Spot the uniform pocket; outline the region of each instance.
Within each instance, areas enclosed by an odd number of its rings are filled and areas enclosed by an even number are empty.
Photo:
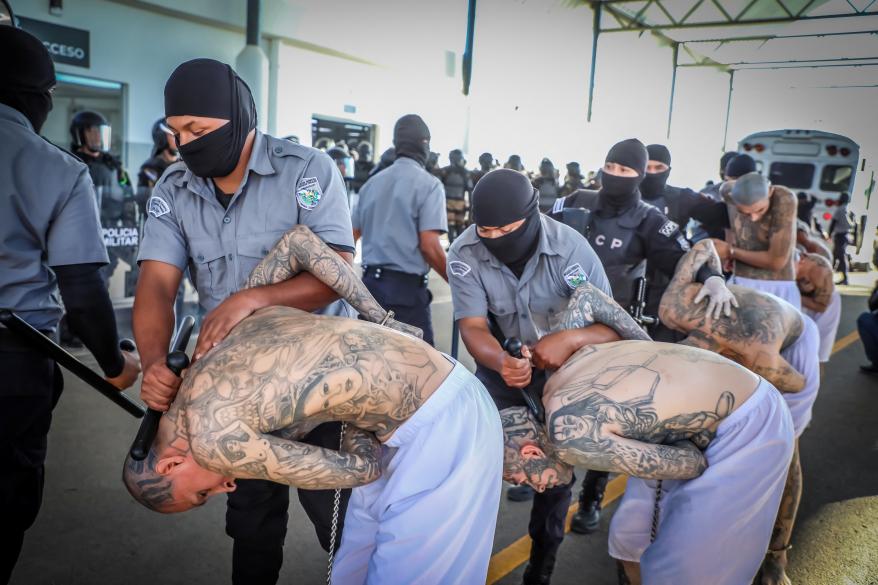
[[[221,299],[226,297],[226,286],[225,279],[228,265],[222,245],[218,242],[211,240],[194,240],[190,245],[191,260],[195,271],[194,282],[199,295],[212,298]]]

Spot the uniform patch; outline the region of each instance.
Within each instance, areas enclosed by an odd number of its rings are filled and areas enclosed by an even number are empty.
[[[317,178],[303,178],[298,182],[296,192],[296,198],[300,207],[307,210],[312,210],[318,205],[322,197],[322,192]]]
[[[158,196],[152,196],[149,200],[147,208],[148,213],[153,216],[158,218],[166,214],[170,213],[170,207],[168,203]]]
[[[566,197],[560,197],[555,200],[551,213],[557,213],[563,211],[566,199]]]
[[[587,281],[587,277],[585,272],[579,263],[577,263],[566,268],[563,275],[565,283],[572,289],[576,289]]]
[[[453,261],[449,261],[449,268],[453,276],[462,277],[466,275],[471,271],[471,267],[464,262],[455,260]]]
[[[678,228],[678,224],[670,220],[669,220],[658,230],[660,234],[664,235],[666,237],[670,238]]]

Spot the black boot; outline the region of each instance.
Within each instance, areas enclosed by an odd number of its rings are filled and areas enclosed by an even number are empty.
[[[599,529],[601,514],[601,505],[607,482],[608,474],[604,472],[597,472],[589,470],[586,474],[579,497],[579,509],[571,520],[571,531],[580,534],[589,534]]]
[[[543,551],[532,545],[529,561],[525,569],[523,576],[522,585],[550,585],[552,572],[553,572],[555,561],[555,552],[549,552]]]

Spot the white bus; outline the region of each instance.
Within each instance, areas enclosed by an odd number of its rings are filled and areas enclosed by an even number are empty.
[[[814,210],[814,217],[819,221],[828,222],[841,192],[848,192],[853,200],[853,187],[859,161],[859,145],[845,136],[820,131],[787,129],[754,133],[742,139],[737,146],[739,152],[748,154],[757,161],[757,168],[774,184],[785,186],[797,194],[804,192],[809,196],[814,196],[817,200]]]

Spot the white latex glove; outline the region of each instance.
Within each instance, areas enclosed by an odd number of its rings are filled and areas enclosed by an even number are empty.
[[[731,291],[727,288],[724,279],[716,275],[708,278],[697,295],[694,300],[696,304],[702,301],[705,297],[709,297],[706,314],[714,319],[718,319],[721,315],[730,316],[732,306],[739,307],[738,303]]]

